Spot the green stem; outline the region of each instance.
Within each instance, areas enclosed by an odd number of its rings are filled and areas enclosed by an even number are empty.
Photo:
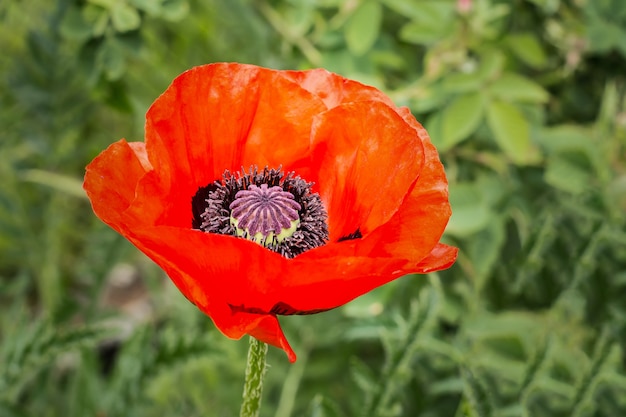
[[[259,417],[261,398],[263,386],[263,380],[266,368],[266,355],[268,348],[267,344],[259,341],[254,337],[250,337],[250,341],[245,374],[245,380],[243,396],[243,401],[240,412],[240,417]]]

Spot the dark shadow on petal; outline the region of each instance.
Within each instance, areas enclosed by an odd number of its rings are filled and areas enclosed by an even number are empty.
[[[283,302],[278,302],[268,311],[265,311],[262,309],[254,307],[247,307],[243,305],[236,306],[229,303],[229,305],[233,313],[242,312],[253,314],[287,315],[310,315],[319,313],[331,310],[332,309],[328,309],[302,310],[298,310]]]
[[[356,231],[345,236],[339,238],[338,241],[339,242],[343,241],[350,240],[358,239],[363,237],[359,228],[357,228]]]
[[[282,315],[308,315],[315,314],[327,311],[330,309],[320,309],[310,310],[304,311],[295,309],[289,305],[283,302],[279,302],[274,305],[270,311],[271,314]]]

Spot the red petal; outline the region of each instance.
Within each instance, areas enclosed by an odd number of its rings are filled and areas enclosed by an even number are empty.
[[[297,358],[295,353],[289,344],[283,333],[279,323],[275,316],[263,316],[262,320],[258,323],[256,327],[250,330],[249,334],[259,340],[277,347],[283,349],[287,355],[290,362],[295,362]]]
[[[382,225],[370,239],[379,239],[374,250],[391,256],[404,258],[415,264],[425,257],[438,242],[444,231],[451,214],[450,205],[448,199],[448,185],[443,166],[440,161],[437,151],[431,142],[427,132],[414,118],[408,110],[404,110],[404,119],[411,124],[418,133],[423,143],[425,154],[425,162],[418,180],[398,211],[389,222]]]
[[[444,244],[438,243],[428,256],[421,261],[416,267],[414,273],[424,274],[449,268],[456,260],[458,253],[458,248],[449,246]]]
[[[251,313],[236,310],[235,308],[244,306],[250,309],[263,309],[268,312],[277,301],[272,293],[284,268],[286,259],[252,242],[228,236],[209,234],[194,230],[162,226],[135,230],[132,236],[126,236],[162,268],[186,297],[211,318],[220,331],[230,338],[238,339],[245,333],[285,350],[291,362],[295,361],[295,354],[289,345],[275,316],[267,314]]]
[[[129,143],[123,139],[112,144],[89,164],[86,168],[85,180],[83,186],[91,202],[93,210],[98,217],[116,230],[123,234],[128,228],[124,221],[122,213],[128,208],[135,197],[136,186],[140,179],[145,176],[150,165],[145,156],[145,148],[144,143],[137,142]]]
[[[318,172],[318,177],[312,179],[319,184],[319,192],[328,212],[331,243],[358,230],[365,236],[380,225],[386,223],[395,213],[419,175],[423,162],[423,148],[417,133],[391,108],[381,102],[372,101],[345,104],[323,113],[315,122],[312,133],[313,143],[311,166],[313,172]]]
[[[172,205],[159,221],[163,224],[190,226],[189,200],[199,188],[220,179],[225,169],[238,170],[252,165],[289,168],[291,163],[307,152],[310,142],[310,128],[314,116],[326,109],[320,99],[281,76],[279,72],[248,65],[234,64],[216,64],[194,68],[182,74],[155,102],[148,112],[146,128],[146,146],[150,160],[154,166],[158,166],[163,199],[167,199]]]
[[[397,109],[406,121],[416,130],[424,146],[424,165],[419,177],[397,211],[388,222],[382,224],[370,234],[359,240],[341,243],[352,245],[340,249],[342,253],[355,256],[381,256],[407,259],[409,266],[414,266],[427,256],[439,241],[444,231],[451,213],[450,205],[448,199],[448,187],[445,173],[437,152],[424,128],[417,122],[407,109]],[[319,248],[317,256],[324,256],[324,252],[335,253],[337,249],[325,247]],[[407,270],[407,273],[418,272]]]
[[[245,334],[249,334],[264,342],[269,343],[284,350],[292,363],[296,360],[296,356],[286,339],[275,316],[267,314],[251,313],[235,311],[235,307],[246,307],[250,309],[262,309],[267,312],[278,302],[273,289],[278,287],[286,259],[252,242],[228,236],[209,234],[194,230],[161,226],[137,231],[136,236],[129,239],[162,267],[183,294],[200,309],[211,318],[220,331],[230,338],[238,339]]]
[[[333,257],[319,258],[312,256],[305,259],[299,259],[302,255],[292,260],[281,282],[281,286],[274,289],[273,298],[286,304],[296,310],[305,311],[324,309],[330,309],[340,306],[365,293],[381,285],[406,274],[403,268],[407,261],[400,259],[345,256],[342,252]],[[341,245],[332,245],[336,247]]]
[[[361,101],[379,101],[384,103],[393,108],[395,106],[391,100],[383,93],[377,89],[343,77],[320,68],[306,71],[287,71],[283,72],[284,76],[296,82],[303,88],[309,91],[322,99],[327,108],[331,109],[345,103]]]
[[[348,256],[340,250],[335,255],[322,258],[311,256],[307,259],[303,259],[308,252],[290,261],[282,279],[276,281],[281,284],[271,288],[272,292],[266,295],[270,304],[281,302],[296,310],[305,312],[338,307],[376,288],[400,277],[413,273],[423,274],[448,268],[456,261],[457,249],[443,244],[437,244],[421,261],[415,262],[393,257],[383,257]],[[341,244],[329,246],[340,249],[344,249]],[[254,297],[250,302],[255,303]],[[328,249],[325,254],[330,255]]]

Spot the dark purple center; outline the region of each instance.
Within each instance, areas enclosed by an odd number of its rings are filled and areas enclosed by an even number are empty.
[[[248,235],[253,237],[260,232],[264,238],[273,233],[279,235],[283,230],[292,228],[299,219],[300,204],[294,200],[294,195],[278,186],[268,187],[267,183],[259,186],[251,184],[247,189],[238,191],[235,196],[235,200],[230,205],[231,217],[237,220],[237,228],[246,231]]]
[[[265,167],[262,171],[252,165],[249,170],[232,173],[228,170],[224,171],[221,179],[198,189],[192,200],[192,227],[206,232],[233,236],[253,241],[289,259],[293,258],[304,252],[326,244],[329,238],[326,212],[319,194],[311,192],[313,184],[305,181],[293,172],[285,174],[280,169]]]

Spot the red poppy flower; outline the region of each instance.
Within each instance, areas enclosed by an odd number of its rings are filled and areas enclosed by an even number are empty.
[[[278,71],[247,65],[222,63],[196,67],[180,75],[148,110],[145,142],[118,141],[110,146],[88,165],[84,185],[96,215],[130,241],[163,268],[182,293],[213,320],[216,326],[229,338],[239,338],[246,333],[285,350],[291,362],[296,359],[278,323],[277,315],[314,313],[338,307],[367,292],[405,274],[431,272],[449,267],[456,259],[457,249],[438,242],[450,216],[446,176],[427,133],[406,108],[398,108],[380,91],[321,69],[305,71]]]

